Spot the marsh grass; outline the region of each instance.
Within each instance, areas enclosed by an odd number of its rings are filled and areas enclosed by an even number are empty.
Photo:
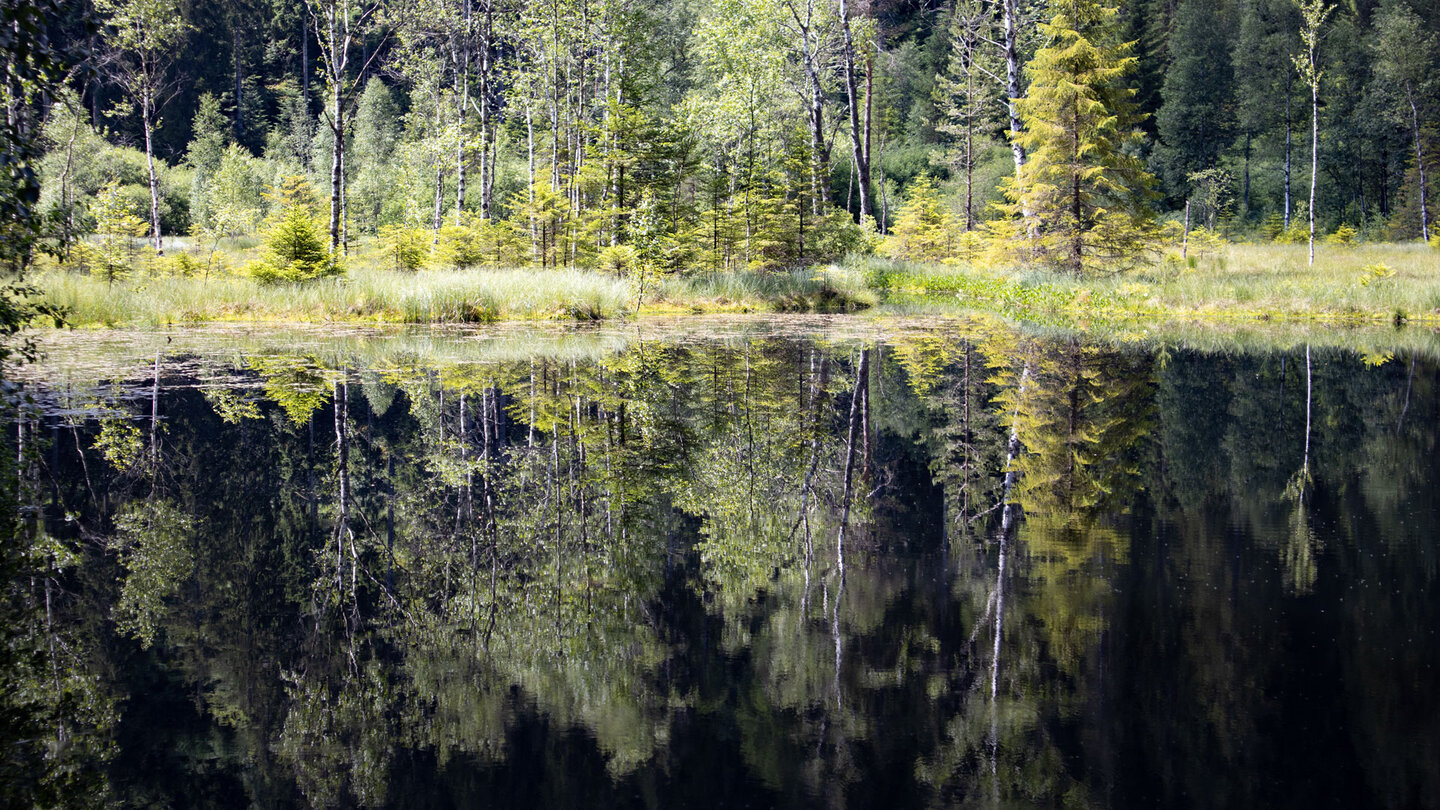
[[[425,270],[415,273],[393,270],[377,250],[353,250],[346,278],[267,286],[233,273],[218,272],[208,277],[136,274],[114,285],[95,277],[49,268],[34,277],[48,304],[63,310],[74,326],[158,326],[212,322],[484,323],[505,320],[591,321],[641,315],[761,312],[853,312],[879,305],[876,312],[904,316],[946,315],[979,310],[1042,327],[1094,329],[1113,324],[1124,330],[1131,321],[1388,323],[1440,323],[1440,251],[1421,244],[1326,245],[1317,250],[1317,266],[1309,268],[1305,245],[1216,243],[1180,262],[1176,256],[1139,272],[1081,279],[1034,269],[914,264],[871,258],[787,272],[698,272],[655,280],[639,298],[633,280],[591,270]],[[230,244],[221,265],[242,267],[246,252]]]
[[[592,272],[566,270],[546,271],[516,270],[431,271],[409,273],[361,267],[342,278],[316,280],[308,283],[263,285],[242,277],[150,277],[112,284],[93,277],[50,270],[35,278],[48,304],[66,311],[68,321],[74,326],[154,326],[222,321],[478,323],[500,320],[595,320],[623,315],[632,298],[626,281]]]
[[[1418,243],[1319,247],[1315,267],[1308,267],[1306,245],[1223,245],[1188,262],[1167,261],[1140,272],[1083,279],[1029,270],[895,264],[873,260],[866,262],[868,276],[886,293],[888,307],[915,314],[953,309],[980,309],[1040,324],[1067,325],[1091,319],[1314,320],[1329,322],[1440,322],[1440,250]]]
[[[654,296],[654,305],[705,311],[734,312],[757,311],[801,312],[851,312],[869,308],[878,302],[878,295],[867,286],[863,269],[851,266],[827,265],[779,272],[719,272],[669,277],[663,280]]]

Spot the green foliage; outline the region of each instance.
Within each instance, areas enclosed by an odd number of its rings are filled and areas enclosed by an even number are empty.
[[[123,195],[117,183],[112,181],[101,188],[95,197],[90,213],[94,220],[97,239],[94,261],[91,267],[92,272],[112,283],[132,271],[136,255],[135,238],[142,236],[148,231],[148,224],[136,215],[137,210],[134,204]]]
[[[881,250],[882,254],[898,259],[921,261],[939,261],[955,255],[954,237],[956,226],[951,212],[928,175],[922,174],[909,186],[905,203],[901,207],[893,227]]]
[[[467,270],[485,263],[486,255],[480,240],[476,238],[472,229],[463,225],[448,224],[441,227],[436,248],[437,259],[443,264],[458,270]]]
[[[1077,276],[1122,269],[1143,260],[1154,240],[1149,201],[1153,181],[1132,151],[1140,136],[1134,128],[1140,118],[1133,104],[1134,92],[1123,81],[1136,65],[1128,44],[1118,42],[1115,9],[1103,6],[1096,0],[1077,0],[1060,8],[1051,21],[1040,26],[1048,44],[1039,50],[1026,69],[1031,82],[1028,96],[1018,102],[1025,131],[1018,139],[1030,157],[1007,191],[1010,202],[1002,210],[1021,219],[1019,240],[1037,260]]]
[[[1356,242],[1359,231],[1357,229],[1346,224],[1342,224],[1337,228],[1335,232],[1327,236],[1325,240],[1327,244],[1342,246],[1353,246]]]
[[[1233,137],[1232,70],[1228,38],[1230,4],[1219,0],[1186,0],[1178,5],[1174,32],[1168,42],[1175,59],[1167,69],[1161,93],[1163,102],[1155,118],[1161,144],[1156,156],[1169,193],[1178,199],[1195,190],[1195,174],[1216,168],[1221,156],[1230,145]]]
[[[385,254],[394,269],[413,272],[423,268],[429,255],[430,245],[430,234],[425,231],[400,225],[387,225],[380,228],[379,239],[384,249]]]
[[[191,548],[195,522],[172,502],[157,497],[129,504],[115,517],[116,545],[121,564],[126,573],[115,609],[118,631],[134,638],[147,648],[154,642],[167,600],[176,594],[183,579],[192,572],[194,563]]]
[[[327,247],[322,226],[304,205],[292,204],[281,212],[267,233],[264,256],[247,268],[251,277],[262,283],[297,283],[325,277],[343,275],[345,269],[338,256],[333,255]]]

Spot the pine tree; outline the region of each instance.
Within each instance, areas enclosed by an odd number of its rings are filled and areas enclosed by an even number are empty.
[[[1142,257],[1152,240],[1152,216],[1147,204],[1154,181],[1130,149],[1139,139],[1132,89],[1125,86],[1125,78],[1135,65],[1131,44],[1118,41],[1115,9],[1101,5],[1097,0],[1068,0],[1060,4],[1052,21],[1041,26],[1047,46],[1040,49],[1027,68],[1030,80],[1029,95],[1018,103],[1025,129],[1018,140],[1030,155],[1018,180],[1006,190],[1011,203],[1001,209],[1025,217],[1025,242],[1036,259],[1079,276],[1099,271],[1123,269]]]
[[[905,203],[900,208],[896,221],[882,249],[893,258],[925,261],[939,261],[955,255],[952,240],[954,228],[953,218],[944,200],[928,175],[920,174],[909,186]]]

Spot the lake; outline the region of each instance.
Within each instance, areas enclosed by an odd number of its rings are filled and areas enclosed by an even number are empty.
[[[984,319],[887,324],[843,318],[693,320],[583,328],[508,326],[469,330],[280,330],[258,327],[47,335],[45,360],[19,371],[25,397],[7,432],[18,470],[22,528],[48,575],[15,581],[47,666],[5,662],[37,706],[58,700],[60,721],[20,741],[65,766],[70,791],[132,807],[921,807],[988,806],[1422,807],[1440,804],[1440,454],[1440,351],[1432,334],[1390,352],[1287,340],[1225,344],[1032,333]],[[26,777],[7,771],[0,779],[17,796]]]

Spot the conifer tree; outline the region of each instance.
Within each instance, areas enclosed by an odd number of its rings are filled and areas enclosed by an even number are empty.
[[[1000,76],[1004,69],[999,56],[989,44],[997,39],[999,32],[990,11],[978,0],[959,0],[953,9],[948,34],[952,51],[945,73],[936,79],[937,106],[943,117],[936,129],[957,140],[958,155],[955,162],[962,175],[966,191],[964,225],[966,232],[975,227],[974,174],[978,161],[976,148],[983,147],[988,132],[994,129],[994,119],[1001,111],[1003,84]]]
[[[1123,269],[1146,253],[1152,234],[1152,216],[1147,204],[1154,181],[1130,149],[1140,138],[1135,126],[1141,119],[1133,104],[1134,91],[1125,85],[1125,76],[1134,68],[1133,43],[1120,43],[1116,24],[1117,10],[1094,0],[1066,0],[1056,6],[1054,19],[1040,27],[1046,43],[1027,67],[1030,83],[1028,95],[1018,103],[1025,131],[1017,138],[1029,155],[1017,181],[1006,190],[1011,203],[1001,209],[1025,217],[1025,242],[1036,259],[1079,276],[1098,271]]]
[[[1186,180],[1191,174],[1215,167],[1221,154],[1230,144],[1233,125],[1234,101],[1227,2],[1221,0],[1185,0],[1176,13],[1175,31],[1170,40],[1170,50],[1174,58],[1166,72],[1161,92],[1163,103],[1155,117],[1161,145],[1158,155],[1167,193],[1178,197],[1188,192]]]

